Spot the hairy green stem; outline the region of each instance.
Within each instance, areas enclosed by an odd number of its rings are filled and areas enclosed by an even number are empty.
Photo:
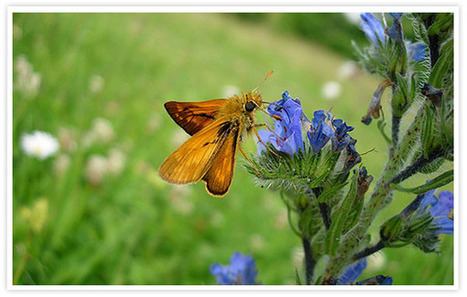
[[[311,284],[313,277],[314,268],[316,264],[316,260],[313,258],[311,246],[310,241],[310,239],[306,238],[302,238],[302,242],[304,250],[305,260],[306,281],[306,285],[311,285]]]
[[[424,109],[423,105],[419,110],[416,117],[400,142],[390,153],[389,158],[381,175],[374,188],[373,192],[369,198],[362,211],[361,219],[342,239],[336,256],[329,259],[325,272],[329,276],[336,276],[346,266],[352,262],[352,256],[356,251],[370,226],[378,212],[391,202],[391,197],[392,189],[390,185],[390,180],[401,171],[406,161],[416,147],[419,140],[419,135],[423,120]]]

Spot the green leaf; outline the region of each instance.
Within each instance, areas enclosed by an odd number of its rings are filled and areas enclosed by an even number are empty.
[[[357,194],[357,190],[358,170],[354,174],[349,190],[346,196],[342,202],[340,206],[333,215],[332,223],[325,237],[324,246],[324,252],[329,255],[335,256],[339,246],[340,240],[342,233],[343,227],[353,203],[355,201]]]
[[[347,182],[334,186],[328,189],[324,190],[318,198],[318,202],[320,203],[324,203],[328,201],[329,198],[333,196],[337,193],[349,183]]]
[[[444,29],[452,26],[453,22],[453,15],[450,13],[446,14],[441,14],[437,15],[438,19],[428,28],[428,34],[431,35],[436,35],[440,33],[440,31]]]
[[[453,64],[453,44],[454,42],[452,38],[444,44],[440,50],[440,56],[433,68],[429,80],[429,84],[434,87],[439,88],[443,87],[443,79],[447,74],[452,72]]]
[[[455,170],[449,170],[440,175],[426,183],[420,186],[412,188],[405,188],[401,186],[396,184],[392,184],[393,189],[403,192],[408,192],[416,194],[422,194],[428,191],[444,186],[453,181],[454,171]]]

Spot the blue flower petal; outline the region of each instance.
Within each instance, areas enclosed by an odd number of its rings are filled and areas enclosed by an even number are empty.
[[[326,145],[329,140],[334,134],[333,129],[325,122],[326,116],[324,110],[319,110],[314,112],[314,116],[311,122],[311,126],[309,131],[307,131],[307,135],[309,139],[311,147],[312,147],[313,153],[317,153]]]
[[[235,252],[230,259],[231,265],[227,265],[223,266],[217,263],[210,266],[210,273],[215,276],[217,282],[221,285],[251,285],[256,284],[255,280],[257,273],[255,262],[251,255],[245,256],[238,252]]]
[[[340,285],[348,285],[356,281],[357,278],[361,275],[362,271],[366,268],[367,262],[366,258],[361,259],[361,260],[354,264],[349,265],[339,277],[337,284]]]
[[[385,36],[384,29],[381,23],[370,13],[363,13],[360,15],[363,21],[361,25],[362,29],[368,38],[373,42],[375,46],[378,46],[378,41],[376,37],[380,40],[382,45],[384,46],[385,44]]]

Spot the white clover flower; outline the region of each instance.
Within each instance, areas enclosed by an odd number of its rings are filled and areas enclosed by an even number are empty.
[[[88,147],[96,143],[110,143],[115,137],[115,132],[112,123],[108,120],[100,117],[93,120],[92,126],[90,130],[83,135],[82,142],[84,147]]]
[[[340,95],[341,91],[341,84],[335,81],[329,81],[325,83],[322,88],[322,94],[326,99],[331,100],[335,99]]]
[[[15,59],[14,66],[16,74],[14,84],[15,88],[16,88],[26,96],[29,97],[35,97],[39,90],[41,84],[42,78],[40,73],[34,72],[32,64],[29,62],[25,56],[19,56]]]
[[[115,149],[111,149],[107,158],[107,169],[110,174],[117,175],[124,169],[126,160],[126,156],[125,153],[118,149],[113,148]]]
[[[85,169],[85,175],[87,180],[92,184],[96,186],[100,184],[104,178],[108,171],[107,163],[107,159],[103,156],[99,155],[92,155],[88,158],[87,163]]]
[[[26,134],[22,135],[20,142],[21,142],[21,146],[23,150],[27,155],[35,157],[42,160],[48,157],[53,155],[57,152],[59,148],[59,143],[51,134],[44,132],[39,131],[35,131],[31,134]]]

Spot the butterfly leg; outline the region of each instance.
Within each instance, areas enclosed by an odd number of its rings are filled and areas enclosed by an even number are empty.
[[[268,126],[265,124],[255,124],[250,127],[253,129],[253,130],[258,139],[258,141],[266,147],[266,149],[267,149],[276,156],[280,158],[282,157],[268,147],[262,140],[259,135],[255,127],[258,126]]]
[[[240,151],[243,155],[249,162],[261,178],[262,177],[263,177],[256,167],[252,162],[247,156],[243,150],[239,145],[238,147]]]

